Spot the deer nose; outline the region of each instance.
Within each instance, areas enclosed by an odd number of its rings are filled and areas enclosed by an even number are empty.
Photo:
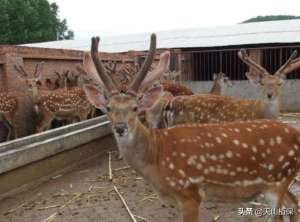
[[[272,94],[270,93],[267,94],[268,99],[271,99],[272,98]]]
[[[117,122],[119,123],[116,123],[114,128],[115,128],[116,133],[120,136],[122,136],[127,129],[127,127],[126,123],[121,122]]]

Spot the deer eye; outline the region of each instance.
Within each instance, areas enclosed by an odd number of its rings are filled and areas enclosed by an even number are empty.
[[[136,112],[138,111],[138,107],[136,105],[134,108],[133,106],[133,111]]]
[[[112,111],[111,110],[111,107],[110,106],[106,106],[107,113],[108,112]]]

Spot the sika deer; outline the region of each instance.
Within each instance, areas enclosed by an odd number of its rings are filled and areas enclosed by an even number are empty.
[[[81,121],[86,120],[92,108],[91,104],[87,100],[85,95],[81,88],[75,87],[69,90],[65,88],[63,89],[58,89],[51,91],[43,91],[39,88],[38,84],[41,74],[43,62],[39,64],[37,64],[35,73],[31,79],[28,74],[21,65],[17,65],[15,66],[21,77],[26,80],[28,85],[28,89],[31,95],[34,104],[38,107],[38,111],[40,116],[40,121],[37,127],[36,131],[41,132],[50,128],[51,124],[54,119],[61,120],[73,120],[77,118]]]
[[[18,138],[16,127],[15,119],[15,115],[18,107],[18,103],[16,97],[14,95],[7,92],[0,92],[0,121],[4,124],[8,131],[6,139],[6,141],[10,140],[13,133],[13,135],[15,139]]]
[[[244,49],[239,52],[239,56],[244,62],[258,71],[257,75],[246,74],[251,81],[260,84],[264,94],[262,101],[254,99],[236,99],[231,97],[214,95],[203,95],[181,96],[175,97],[165,104],[162,112],[150,114],[151,118],[147,119],[147,123],[157,123],[157,125],[149,124],[151,126],[156,127],[160,126],[169,127],[173,125],[185,123],[212,123],[259,119],[267,118],[268,119],[277,118],[280,111],[280,97],[283,78],[291,71],[300,66],[300,60],[298,59],[293,60],[296,55],[295,51],[293,54],[287,61],[274,75],[270,75],[267,71],[248,57]]]
[[[213,76],[213,85],[211,89],[210,94],[219,95],[225,95],[225,91],[226,92],[228,87],[232,87],[233,85],[232,81],[226,76],[226,74],[219,72],[218,74],[214,73]]]
[[[236,201],[252,198],[262,193],[269,197],[274,208],[281,208],[283,204],[294,209],[294,215],[290,218],[293,222],[298,221],[297,201],[295,196],[288,189],[300,168],[300,133],[293,128],[274,120],[263,120],[248,122],[217,124],[191,124],[181,125],[166,129],[148,129],[139,121],[138,110],[147,108],[160,98],[163,89],[159,86],[151,89],[141,98],[137,96],[141,84],[146,75],[154,56],[156,43],[156,36],[152,33],[150,48],[144,64],[129,88],[127,92],[120,92],[106,73],[98,53],[99,38],[92,38],[91,54],[100,78],[103,82],[97,82],[84,85],[85,93],[92,104],[106,112],[119,147],[127,162],[153,184],[160,193],[176,200],[181,209],[183,222],[198,222],[200,204],[206,199],[221,197],[222,201],[226,199]],[[104,87],[105,96],[101,93]]]

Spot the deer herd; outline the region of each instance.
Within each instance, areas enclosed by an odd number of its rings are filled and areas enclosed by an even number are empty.
[[[70,121],[87,119],[91,112],[96,108],[107,114],[117,143],[120,155],[138,172],[155,187],[162,197],[174,201],[179,205],[183,222],[198,222],[200,218],[200,204],[207,200],[238,201],[252,200],[262,193],[270,203],[270,207],[277,209],[284,207],[293,208],[293,213],[290,217],[290,221],[300,221],[297,198],[289,189],[300,168],[300,134],[296,129],[277,120],[280,113],[280,97],[284,80],[288,74],[300,66],[295,51],[290,57],[274,74],[270,74],[267,70],[250,58],[245,49],[241,49],[237,55],[252,71],[245,74],[251,83],[259,87],[263,95],[260,100],[252,99],[242,99],[226,96],[226,91],[233,84],[224,73],[213,74],[213,88],[205,94],[195,94],[188,88],[177,82],[178,73],[168,71],[170,55],[168,51],[161,53],[157,67],[151,67],[156,53],[156,35],[152,33],[148,54],[142,66],[128,66],[124,64],[118,70],[116,64],[102,62],[98,51],[100,39],[93,36],[91,43],[91,51],[84,54],[83,65],[76,67],[80,77],[73,78],[76,83],[70,83],[70,78],[59,76],[56,82],[45,80],[48,90],[42,90],[41,72],[43,74],[43,64],[38,64],[33,75],[29,75],[21,65],[15,65],[21,78],[26,81],[33,102],[40,115],[40,121],[37,127],[37,133],[48,129],[54,119],[61,119]],[[14,113],[17,108],[16,99],[4,94],[0,100],[1,117],[6,120],[10,134],[13,130]],[[275,214],[273,220],[282,221],[284,216]]]

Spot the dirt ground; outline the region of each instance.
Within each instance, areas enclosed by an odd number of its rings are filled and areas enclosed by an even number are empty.
[[[178,212],[176,206],[168,205],[160,200],[150,185],[148,184],[130,168],[128,168],[125,162],[116,158],[116,152],[113,151],[112,155],[113,181],[109,181],[108,172],[108,154],[93,159],[84,164],[79,165],[70,172],[58,175],[31,190],[15,195],[0,202],[0,222],[48,222],[52,221],[59,222],[123,222],[132,221],[129,216],[123,204],[115,191],[113,186],[115,185],[125,199],[130,209],[135,216],[137,221],[168,222],[176,222],[180,221]],[[201,222],[217,221],[228,222],[239,221],[243,222],[250,221],[264,221],[267,217],[249,216],[243,216],[239,215],[239,210],[248,208],[254,213],[254,209],[262,209],[267,207],[262,197],[256,200],[248,203],[226,204],[206,202],[202,207]],[[285,116],[283,120],[290,124],[294,125],[300,129],[300,118],[296,117],[287,117]],[[292,189],[300,199],[300,183],[295,183]]]

